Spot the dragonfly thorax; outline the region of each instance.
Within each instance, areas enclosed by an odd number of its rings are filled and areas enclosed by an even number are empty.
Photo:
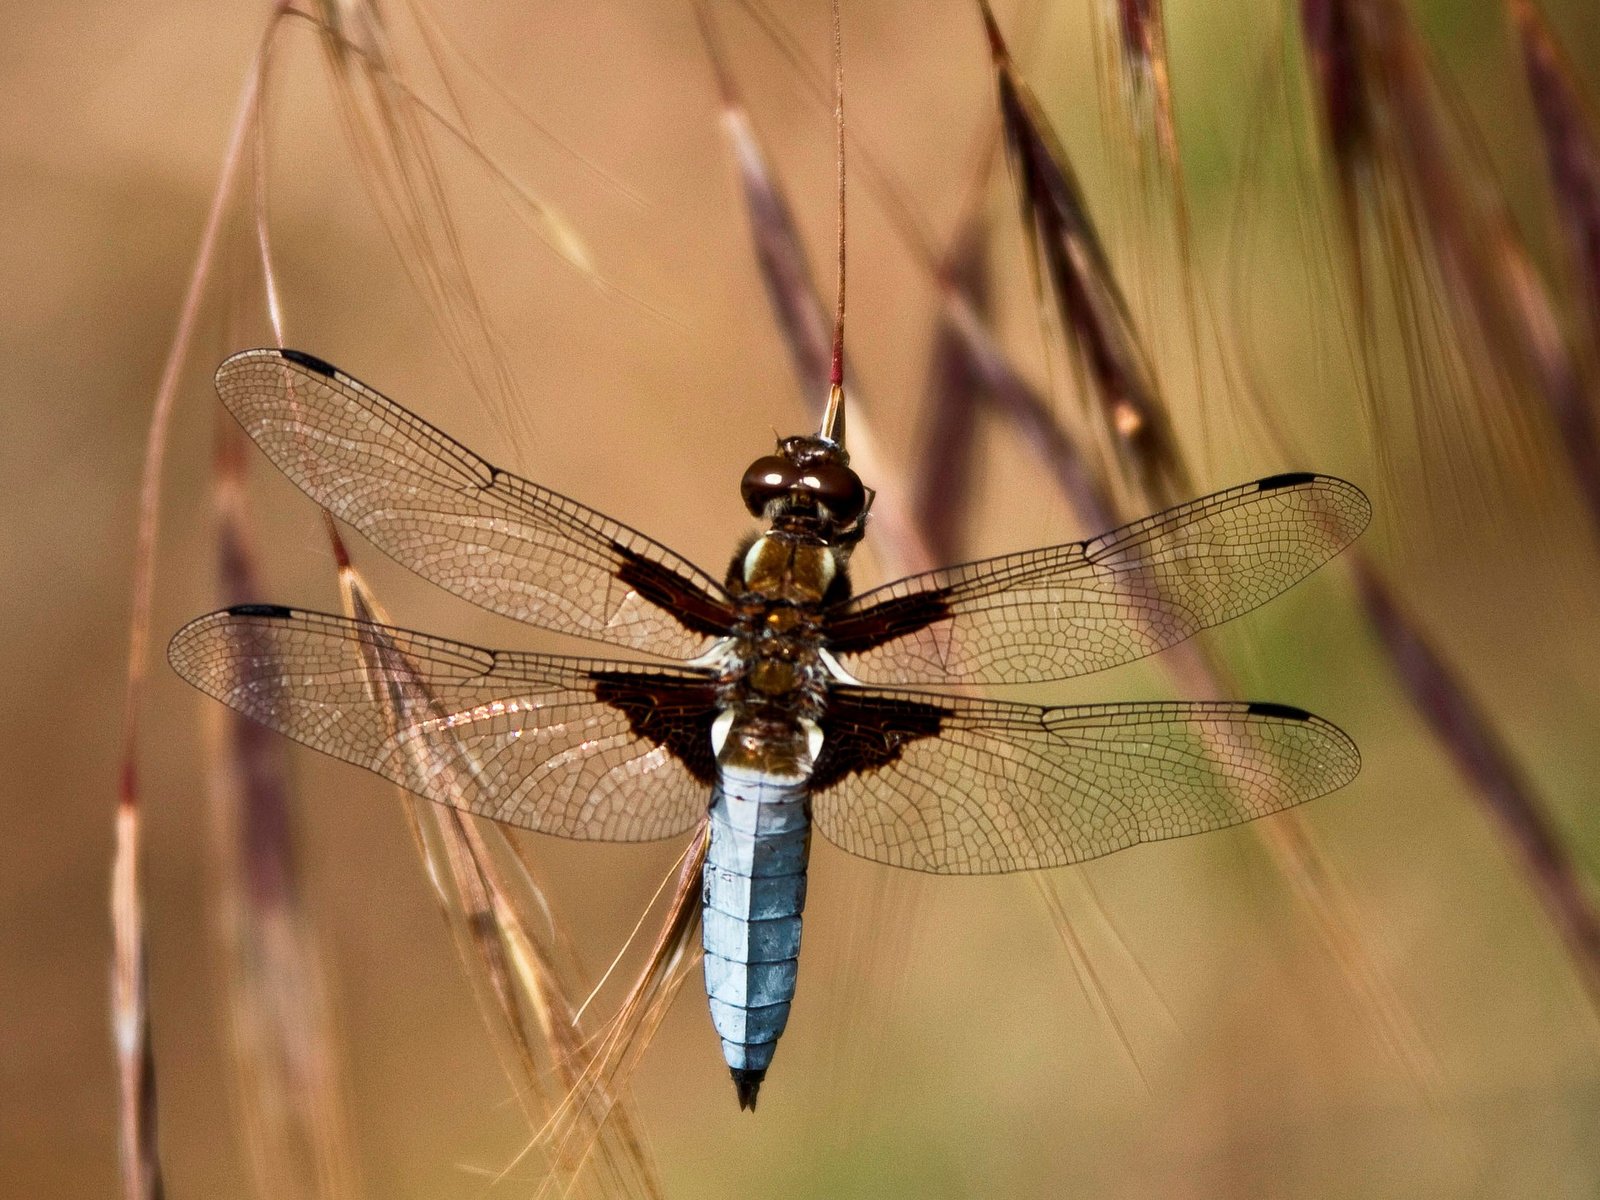
[[[845,576],[832,548],[815,540],[773,530],[758,538],[734,560],[728,576],[737,619],[723,661],[721,700],[725,708],[794,733],[801,719],[814,722],[821,718],[830,675],[821,652],[824,644],[823,617],[825,604],[841,591]]]
[[[812,539],[775,529],[759,537],[749,547],[736,567],[743,590],[769,601],[784,601],[797,605],[820,605],[842,577],[842,565],[834,547]]]

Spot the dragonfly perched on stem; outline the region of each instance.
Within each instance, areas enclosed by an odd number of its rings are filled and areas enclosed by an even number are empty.
[[[703,897],[705,976],[712,1016],[743,1107],[753,1107],[794,997],[811,830],[872,861],[939,874],[984,874],[1061,867],[1144,842],[1221,829],[1339,789],[1360,770],[1355,744],[1330,722],[1274,702],[1168,702],[1041,706],[924,689],[1061,681],[1147,656],[1258,606],[1325,564],[1365,528],[1371,509],[1359,488],[1328,475],[1285,473],[1220,492],[1088,540],[939,569],[854,595],[847,564],[867,528],[871,495],[849,464],[840,409],[818,434],[786,438],[745,472],[741,497],[765,530],[744,539],[720,581],[649,538],[572,500],[501,470],[347,374],[304,352],[260,349],[231,356],[216,374],[222,402],[273,462],[314,500],[420,576],[501,615],[663,660],[615,660],[490,650],[356,619],[271,605],[243,605],[198,618],[174,635],[168,658],[183,678],[236,710],[305,744],[481,817],[564,837],[633,843],[682,835],[711,817]]]

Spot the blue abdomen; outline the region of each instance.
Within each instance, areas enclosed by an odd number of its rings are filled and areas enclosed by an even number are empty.
[[[794,994],[806,883],[809,824],[803,781],[723,768],[711,805],[711,841],[704,870],[703,931],[705,981],[714,1025],[722,1041],[725,1059],[733,1074],[742,1107],[753,1107],[758,1089],[785,1026]]]

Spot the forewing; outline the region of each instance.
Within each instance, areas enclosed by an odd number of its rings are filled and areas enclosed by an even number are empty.
[[[624,842],[647,841],[683,833],[705,814],[714,767],[709,730],[715,714],[715,684],[705,673],[632,663],[483,650],[448,640],[332,615],[268,606],[246,606],[201,617],[177,632],[168,649],[169,661],[188,682],[234,709],[312,748],[375,772],[428,799],[512,825],[573,838]]]
[[[1142,843],[1224,828],[1299,804],[1348,784],[1359,771],[1359,752],[1347,736],[1328,722],[1288,706],[1244,703],[1146,703],[1045,707],[929,694],[837,688],[823,720],[825,739],[812,781],[814,825],[826,838],[853,854],[882,863],[942,874],[990,874],[1067,865]]]
[[[352,525],[386,553],[428,580],[493,611],[554,631],[605,641],[667,658],[692,658],[732,623],[724,591],[711,577],[658,543],[570,499],[500,470],[388,399],[335,368],[303,352],[260,349],[233,355],[217,370],[216,387],[225,406],[280,470],[322,506]]]
[[[1350,543],[1370,520],[1370,504],[1358,487],[1333,477],[1294,473],[1263,479],[1168,510],[1094,539],[936,570],[872,590],[840,606],[829,620],[829,647],[847,670],[862,682],[887,685],[1009,684],[1063,679],[1093,672],[1149,655],[1255,608],[1313,572]]]

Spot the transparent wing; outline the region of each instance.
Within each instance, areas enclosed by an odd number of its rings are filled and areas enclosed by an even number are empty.
[[[865,593],[839,607],[829,619],[829,646],[848,671],[865,683],[890,685],[1006,684],[1057,680],[1094,672],[1157,652],[1263,604],[1317,569],[1357,537],[1371,518],[1370,504],[1358,488],[1337,478],[1293,473],[1259,480],[1171,509],[1088,541],[1015,554],[916,575]]]
[[[882,863],[942,874],[988,874],[1072,864],[1140,843],[1220,829],[1285,809],[1343,786],[1359,773],[1360,757],[1349,737],[1327,722],[1289,706],[1239,703],[1131,703],[1051,708],[912,692],[837,688],[824,720],[825,742],[812,782],[814,825],[826,838],[853,854]]]
[[[723,589],[709,575],[647,537],[552,491],[507,474],[357,380],[302,352],[261,349],[234,354],[217,370],[216,387],[225,406],[280,470],[322,506],[348,522],[386,553],[428,580],[493,611],[558,632],[591,638],[670,658],[692,658],[731,624]]]
[[[245,606],[201,617],[177,632],[168,649],[170,663],[186,681],[243,714],[319,751],[375,772],[426,798],[522,828],[579,839],[630,842],[670,837],[690,829],[705,813],[714,764],[710,740],[716,686],[704,673],[622,662],[493,651],[339,616],[267,606]]]

